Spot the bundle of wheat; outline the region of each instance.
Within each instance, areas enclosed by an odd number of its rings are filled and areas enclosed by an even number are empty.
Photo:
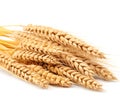
[[[50,84],[53,85],[65,87],[69,87],[74,83],[93,90],[97,90],[98,91],[102,89],[102,85],[97,82],[95,78],[95,76],[97,76],[105,80],[116,80],[116,77],[105,67],[100,64],[97,59],[105,59],[105,55],[97,49],[96,48],[77,38],[65,32],[49,27],[33,25],[26,25],[28,26],[23,26],[23,30],[21,31],[13,30],[9,30],[3,27],[0,27],[0,36],[4,36],[10,39],[11,39],[11,41],[5,40],[0,39],[0,59],[1,67],[10,72],[25,80],[45,88]]]

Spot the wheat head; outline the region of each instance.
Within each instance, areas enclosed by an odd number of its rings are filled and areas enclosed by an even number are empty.
[[[47,68],[48,70],[61,76],[64,76],[68,78],[72,81],[78,84],[83,86],[84,87],[95,90],[100,90],[101,88],[101,86],[98,82],[91,78],[87,76],[83,75],[69,67],[63,66],[64,65],[59,65],[51,66],[53,65],[44,64],[43,66]]]
[[[68,65],[66,66],[69,66],[81,73],[81,74],[92,77],[94,74],[94,73],[90,67],[83,61],[80,59],[79,59],[73,55],[69,53],[70,54],[62,54],[61,62],[65,62],[64,63]]]
[[[72,85],[71,81],[67,78],[60,76],[54,74],[44,69],[42,66],[38,65],[35,65],[31,64],[33,65],[28,65],[29,68],[36,72],[50,83],[50,84],[55,85],[61,86],[64,87],[70,87]]]
[[[22,61],[25,61],[30,62],[28,61],[42,62],[55,65],[56,64],[60,64],[60,62],[54,57],[46,54],[42,54],[30,51],[24,50],[17,50],[13,53],[12,58]]]
[[[108,81],[112,80],[116,80],[117,79],[110,70],[103,66],[97,63],[85,58],[80,58],[89,65],[98,76],[99,77],[105,80],[110,80]]]
[[[93,56],[101,58],[105,58],[104,54],[92,46],[91,46],[85,42],[65,32],[55,29],[54,29],[50,27],[41,26],[33,25],[30,24],[24,27],[25,32],[26,31],[28,31],[35,34],[36,35],[41,37],[42,36],[50,40],[55,41],[65,46],[70,46],[74,48],[75,49],[77,49],[82,50],[82,51],[87,53]]]
[[[20,78],[27,81],[37,85],[43,88],[47,88],[48,86],[48,81],[39,76],[38,74],[32,71],[27,67],[23,64],[21,64],[12,59],[10,59],[12,58],[6,55],[1,52],[0,53],[0,63],[3,65],[0,67],[6,70]]]
[[[90,55],[89,55],[86,53],[77,49],[76,50],[71,47],[65,46],[53,41],[46,39],[45,38],[36,36],[30,33],[20,31],[16,31],[18,32],[15,32],[9,36],[18,40],[20,40],[27,39],[37,41],[39,43],[43,42],[41,43],[43,43],[44,40],[44,44],[45,43],[51,46],[51,47],[61,51],[70,53],[76,56],[77,57],[82,57],[91,58]],[[92,58],[94,58],[93,56]]]

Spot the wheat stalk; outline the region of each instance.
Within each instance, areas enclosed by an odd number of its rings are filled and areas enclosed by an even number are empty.
[[[4,46],[5,45],[0,44],[0,50],[3,51],[7,51],[9,49]]]
[[[12,56],[13,58],[21,61],[25,61],[30,62],[28,61],[42,62],[55,65],[56,64],[60,64],[60,63],[55,57],[48,55],[44,54],[40,54],[38,53],[25,50],[18,50],[14,52]]]
[[[42,36],[50,40],[55,41],[65,46],[70,46],[74,48],[74,49],[78,49],[91,55],[92,56],[98,57],[101,58],[105,58],[104,54],[103,53],[99,51],[95,48],[89,45],[83,41],[75,37],[74,37],[71,35],[65,32],[55,29],[54,29],[50,27],[41,26],[33,25],[30,24],[30,25],[25,26],[24,29],[26,31],[28,31],[35,34],[36,35],[41,37]]]
[[[23,64],[17,63],[15,60],[11,59],[12,58],[6,55],[1,52],[0,53],[0,63],[2,64],[1,68],[2,68],[19,77],[22,79],[37,85],[43,88],[47,88],[48,84],[48,81],[39,76],[38,74],[32,71],[27,67]]]
[[[38,65],[28,65],[29,68],[36,72],[41,76],[48,81],[49,81],[50,84],[55,85],[66,87],[70,87],[72,83],[71,82],[68,78],[62,77],[54,74],[44,69],[42,66]]]
[[[100,90],[101,89],[101,85],[93,79],[87,76],[83,75],[78,72],[74,70],[69,67],[63,66],[64,65],[59,65],[51,66],[53,65],[44,64],[43,66],[47,68],[48,70],[61,76],[64,76],[68,78],[72,81],[87,88],[89,88],[95,90]]]
[[[16,46],[13,46],[16,45],[11,43],[15,43],[15,42],[4,40],[0,40],[0,44],[1,44],[9,48],[16,48]]]
[[[1,26],[0,27],[0,36],[6,36],[4,35],[9,34],[13,32],[13,31],[7,29]]]

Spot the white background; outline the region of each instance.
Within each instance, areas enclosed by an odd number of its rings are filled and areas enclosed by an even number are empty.
[[[120,0],[0,0],[0,25],[21,24],[30,24],[28,23],[44,25],[53,27],[67,31],[72,34],[81,38],[94,45],[100,49],[105,52],[109,59],[108,64],[112,64],[108,66],[118,78],[118,79],[120,78],[120,66],[119,62],[120,54],[120,20]],[[40,98],[41,99],[45,98],[43,99],[53,98],[51,99],[62,98],[71,98],[81,99],[79,98],[85,99],[89,98],[94,99],[100,99],[111,98],[111,99],[115,98],[120,98],[120,85],[119,80],[118,81],[116,82],[112,82],[100,81],[103,85],[104,92],[96,92],[85,89],[81,87],[75,86],[70,87],[72,88],[65,88],[51,87],[51,86],[47,89],[42,89],[30,84],[23,81],[19,79],[0,69],[0,99],[32,99],[36,99]]]

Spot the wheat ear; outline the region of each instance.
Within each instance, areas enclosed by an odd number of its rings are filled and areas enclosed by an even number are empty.
[[[45,70],[42,66],[38,65],[28,65],[30,69],[31,69],[36,72],[41,76],[48,81],[49,81],[50,84],[55,85],[66,87],[70,87],[72,85],[71,81],[67,78],[59,76],[49,72],[50,71]]]
[[[70,46],[74,48],[75,49],[77,49],[82,50],[82,51],[87,53],[93,56],[101,58],[105,58],[104,54],[95,48],[89,45],[83,41],[65,32],[55,29],[54,29],[50,27],[41,26],[33,25],[30,24],[30,25],[25,26],[24,29],[26,31],[28,31],[35,34],[36,35],[41,37],[42,36],[50,40],[55,41],[61,44],[66,46]]]
[[[19,48],[25,49],[26,50],[33,51],[46,54],[51,55],[52,55],[59,58],[63,58],[63,61],[64,59],[67,64],[68,62],[68,65],[75,69],[76,69],[82,74],[89,75],[87,76],[92,76],[94,74],[90,67],[85,63],[81,60],[76,59],[76,57],[74,57],[71,55],[68,54],[70,53],[66,53],[62,51],[51,48],[50,45],[48,47],[47,45],[43,43],[44,44],[37,43],[37,42],[32,40],[26,39],[26,40],[21,42],[19,46]]]
[[[74,50],[70,51],[72,50],[68,47],[63,46],[53,41],[48,40],[44,38],[35,36],[35,35],[29,33],[18,31],[10,35],[9,36],[18,40],[20,40],[27,39],[36,41],[43,44],[43,40],[44,42],[45,43],[49,45],[53,48],[66,52],[69,52],[73,54],[78,55],[77,52],[73,51]],[[81,55],[81,54],[80,53],[80,55]]]
[[[92,77],[94,74],[94,73],[91,68],[91,67],[88,66],[85,62],[80,59],[79,59],[73,55],[69,53],[67,54],[62,54],[61,62],[65,63],[66,64],[74,69],[75,69],[82,74],[88,76]]]
[[[86,56],[88,57],[89,56],[85,54],[84,56],[83,52],[78,51],[80,50],[77,51],[72,48],[65,46],[59,44],[53,41],[45,39],[41,37],[38,37],[32,34],[26,32],[18,31],[16,32],[10,35],[12,36],[9,37],[16,38],[18,40],[19,39],[20,40],[25,39],[29,39],[34,40],[40,43],[41,43],[41,40],[43,42],[44,40],[44,43],[48,43],[48,46],[49,44],[52,48],[56,47],[55,48],[62,51],[71,53],[76,56],[83,56],[81,57]]]
[[[33,40],[38,42],[41,43],[42,41],[42,44],[44,40],[44,44],[45,43],[51,46],[51,48],[54,48],[61,51],[71,53],[75,56],[78,57],[82,57],[91,58],[88,54],[79,50],[75,50],[71,47],[64,46],[57,43],[53,41],[45,39],[45,38],[35,36],[35,35],[25,32],[19,31],[14,32],[13,34],[9,35],[10,37],[15,38],[15,39],[21,41],[19,40],[28,39]],[[92,58],[94,58],[93,56]]]
[[[51,44],[50,46],[48,41],[48,43],[44,42],[44,39],[42,42],[38,42],[34,40],[30,39],[25,39],[23,40],[19,43],[18,48],[20,48],[26,50],[32,51],[42,54],[40,53],[44,54],[42,53],[55,56],[62,56],[60,55],[65,53],[64,52],[60,50],[54,48],[56,47],[54,46],[51,47]]]
[[[85,58],[81,58],[82,60],[88,64],[99,77],[105,80],[116,80],[117,78],[113,75],[111,71],[110,71],[105,67],[97,63]]]
[[[37,43],[38,46],[47,47],[45,48],[49,47],[48,50],[50,48],[55,49],[61,51],[69,52],[68,51],[69,48],[65,48],[61,45],[57,43],[46,39],[41,37],[38,37],[32,34],[24,32],[19,31],[17,32],[16,32],[12,34],[11,35],[10,37],[14,38],[20,41],[24,39],[32,42]]]
[[[53,66],[46,64],[42,65],[48,69],[48,70],[61,76],[64,76],[68,78],[72,81],[87,88],[95,90],[100,90],[101,88],[101,86],[98,82],[91,78],[87,76],[83,75],[78,72],[74,70],[69,67],[68,67],[61,65],[57,65]]]
[[[54,57],[49,55],[43,54],[38,53],[25,50],[17,50],[17,52],[16,50],[12,56],[13,58],[21,61],[25,61],[30,62],[28,61],[42,62],[55,65],[56,64],[60,64],[60,62]]]
[[[30,33],[21,31],[17,31],[13,33],[8,36],[13,39],[15,38],[15,39],[20,41],[24,39],[30,39],[36,41],[40,43],[42,42],[42,45],[44,40],[44,44],[45,43],[51,46],[51,48],[54,48],[58,50],[66,52],[71,53],[77,57],[85,57],[90,59],[91,57],[91,56],[84,52],[77,49],[76,50],[71,47],[65,46],[53,41],[46,39],[42,37],[39,37]],[[93,56],[92,58],[94,58]]]
[[[11,59],[12,58],[6,55],[1,52],[0,53],[0,63],[2,64],[1,68],[2,68],[19,77],[22,79],[37,85],[43,88],[47,88],[48,86],[48,81],[39,76],[38,74],[32,71],[27,67],[23,64],[17,63],[15,60]]]

